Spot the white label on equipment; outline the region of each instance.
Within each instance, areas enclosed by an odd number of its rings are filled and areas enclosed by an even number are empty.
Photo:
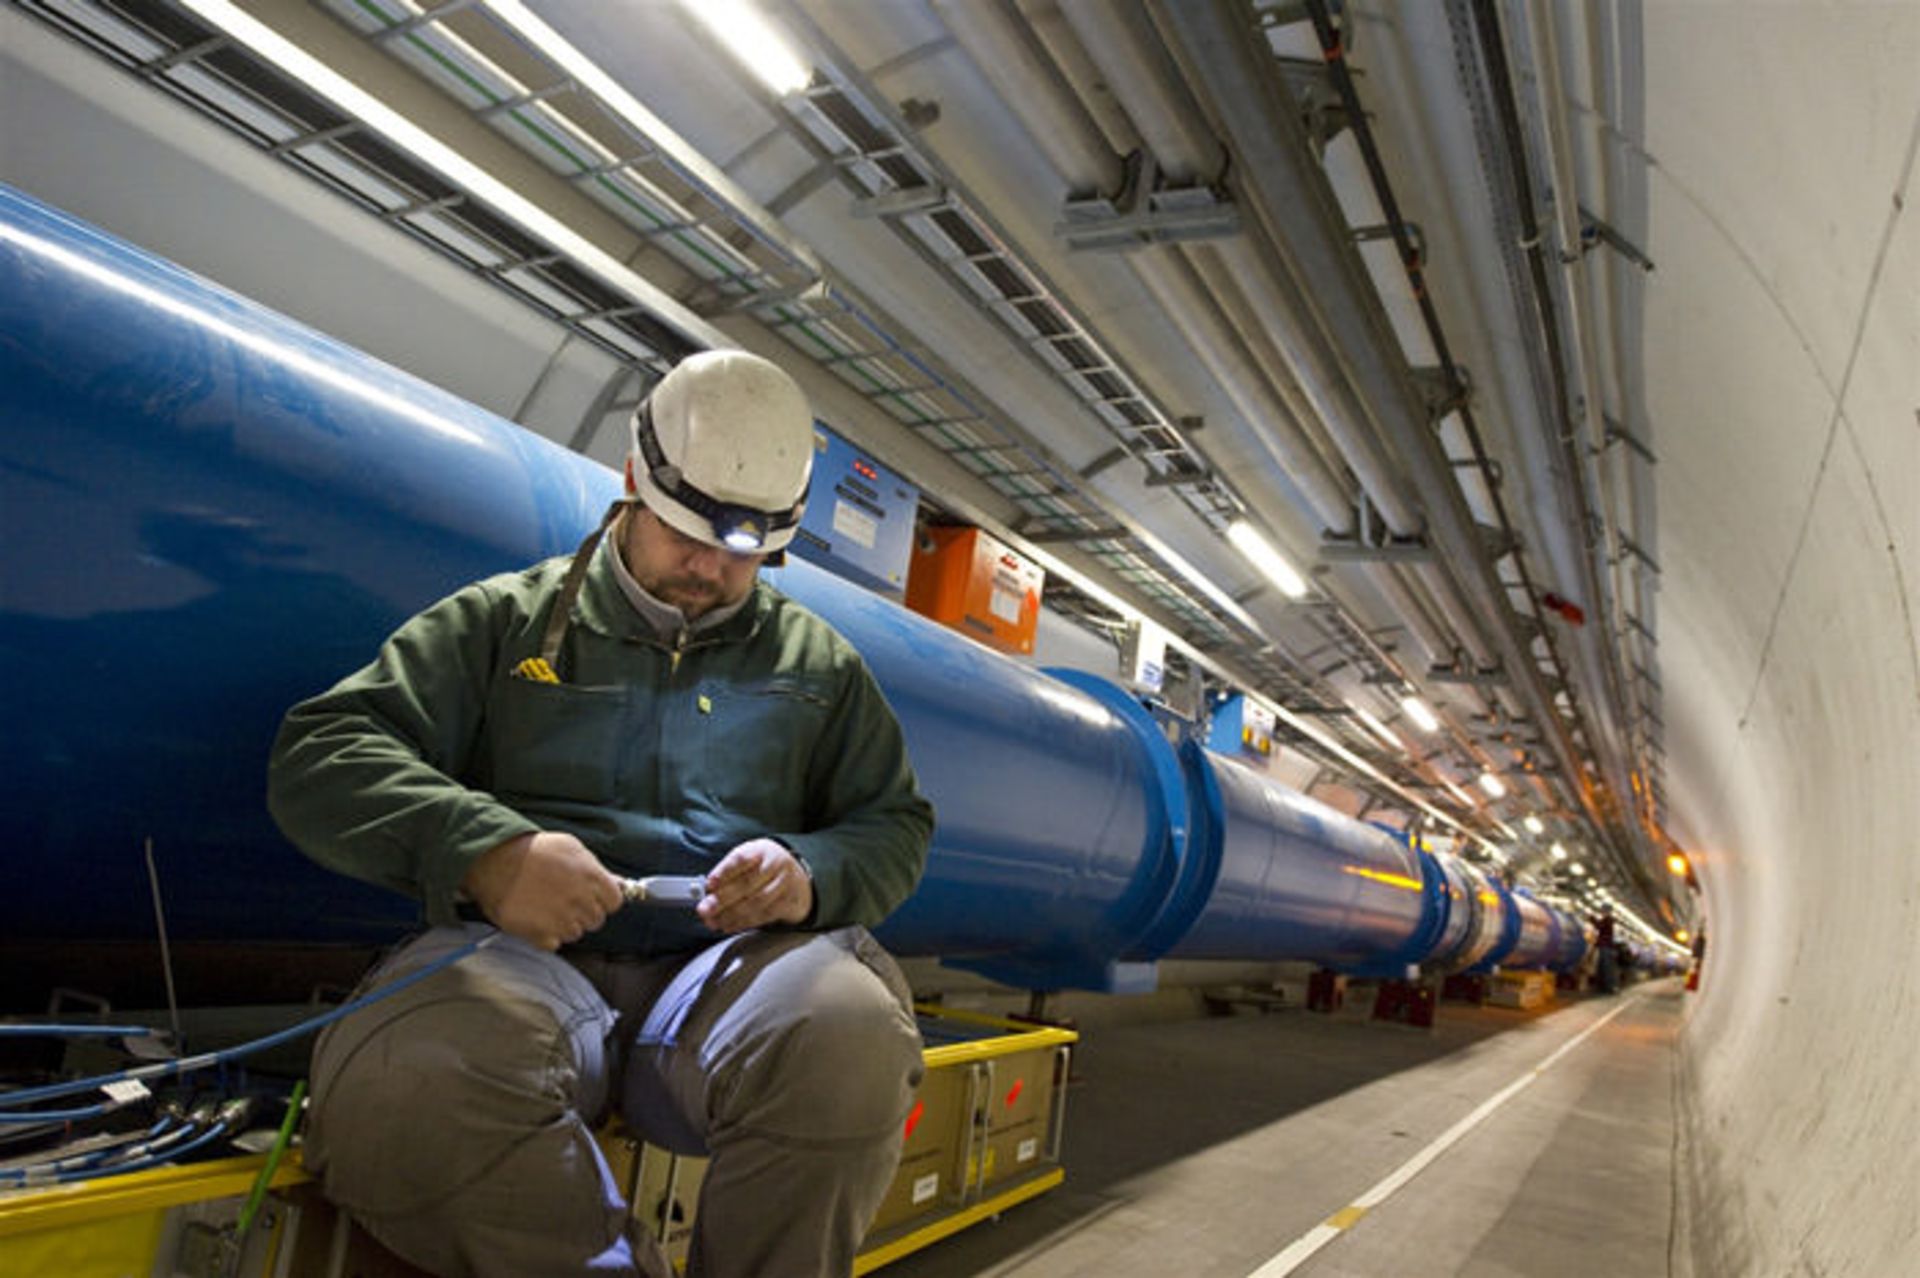
[[[145,1099],[149,1094],[148,1088],[139,1079],[125,1079],[103,1084],[101,1090],[114,1102],[129,1103]]]
[[[1016,626],[1021,620],[1022,595],[995,583],[991,593],[989,606],[992,615]]]
[[[873,549],[877,540],[878,521],[860,509],[845,501],[836,501],[832,522],[832,530],[867,549]]]
[[[1016,1150],[1016,1161],[1021,1163],[1033,1159],[1037,1152],[1037,1138],[1028,1138],[1018,1143]]]
[[[933,1198],[938,1191],[939,1175],[936,1171],[914,1179],[912,1189],[912,1202],[918,1204]]]

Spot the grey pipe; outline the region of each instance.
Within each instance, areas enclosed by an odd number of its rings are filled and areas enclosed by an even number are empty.
[[[1110,148],[1122,157],[1142,148],[1143,142],[1134,126],[1115,99],[1114,92],[1062,14],[1056,0],[1015,0],[1018,11],[1103,135]]]
[[[1299,490],[1324,528],[1343,533],[1352,527],[1352,506],[1344,487],[1295,426],[1238,339],[1207,296],[1190,266],[1181,258],[1165,252],[1149,251],[1137,254],[1131,259],[1137,275],[1158,302],[1192,338],[1193,348],[1249,424],[1260,424],[1249,432]]]
[[[1285,358],[1291,378],[1312,411],[1301,416],[1318,419],[1395,536],[1412,537],[1422,532],[1422,518],[1403,481],[1369,426],[1366,408],[1307,319],[1312,310],[1291,279],[1268,260],[1250,236],[1241,235],[1217,241],[1209,248],[1220,255],[1262,330]],[[1217,174],[1226,154],[1180,86],[1173,83],[1159,53],[1159,38],[1141,5],[1100,0],[1058,0],[1062,11],[1167,174]],[[1196,254],[1190,254],[1196,267],[1204,269]]]
[[[1020,103],[1033,137],[1068,184],[1070,194],[1116,195],[1123,181],[1124,167],[1084,107],[1070,95],[1060,91],[1057,73],[1012,10],[1010,0],[933,0],[933,7],[982,72],[1006,99]]]
[[[1258,196],[1256,213],[1268,224],[1303,293],[1313,300],[1338,352],[1346,359],[1353,384],[1385,389],[1377,398],[1380,425],[1397,452],[1414,466],[1416,484],[1427,498],[1434,539],[1450,561],[1469,569],[1460,584],[1477,615],[1498,619],[1508,612],[1505,593],[1480,547],[1478,530],[1431,435],[1424,412],[1404,382],[1402,367],[1361,299],[1365,296],[1350,247],[1334,230],[1339,210],[1328,208],[1301,129],[1286,103],[1269,100],[1270,78],[1256,60],[1242,10],[1224,0],[1183,0],[1160,9],[1168,26],[1215,74],[1208,85],[1234,142],[1247,187]],[[1493,626],[1493,639],[1524,703],[1538,717],[1567,776],[1575,779],[1579,756],[1529,654],[1509,625]]]
[[[1137,3],[1116,3],[1112,0],[1058,0],[1060,11],[1143,137],[1162,174],[1173,185],[1209,184],[1218,179],[1226,161],[1226,151],[1186,102],[1183,90],[1165,73],[1159,41],[1143,8]]]

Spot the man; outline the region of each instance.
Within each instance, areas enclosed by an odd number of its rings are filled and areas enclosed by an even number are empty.
[[[1601,990],[1607,994],[1617,994],[1620,988],[1620,970],[1616,948],[1616,922],[1610,910],[1604,910],[1595,920],[1595,934],[1594,947],[1598,956],[1598,977]]]
[[[307,1159],[333,1198],[398,1255],[439,1275],[669,1274],[659,1250],[635,1229],[589,1132],[607,1111],[659,1146],[710,1155],[687,1272],[712,1278],[844,1274],[891,1177],[920,1067],[919,1039],[900,972],[866,932],[910,894],[923,868],[933,815],[917,789],[898,724],[859,657],[830,626],[756,579],[759,565],[788,544],[801,513],[813,452],[812,419],[799,388],[772,363],[737,351],[686,359],[659,383],[633,419],[625,497],[575,555],[470,586],[406,622],[368,666],[287,714],[270,765],[269,806],[290,838],[321,863],[417,896],[431,926],[369,978],[385,985],[497,926],[499,941],[333,1026],[316,1045]],[[705,876],[696,908],[625,907],[617,874]]]

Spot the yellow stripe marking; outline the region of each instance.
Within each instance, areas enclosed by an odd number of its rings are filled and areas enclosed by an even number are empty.
[[[1324,1223],[1328,1227],[1343,1231],[1349,1229],[1368,1213],[1369,1208],[1361,1206],[1348,1206],[1327,1219]]]

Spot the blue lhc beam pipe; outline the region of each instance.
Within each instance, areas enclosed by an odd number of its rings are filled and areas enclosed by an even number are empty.
[[[1413,850],[1387,833],[1351,819],[1244,766],[1188,742],[1182,753],[1195,812],[1192,869],[1180,895],[1190,918],[1171,913],[1148,943],[1169,957],[1195,959],[1262,957],[1310,960],[1349,969],[1421,959],[1423,924],[1429,919],[1422,868]]]
[[[11,788],[11,855],[0,859],[0,934],[69,942],[149,937],[153,923],[142,844],[153,839],[176,936],[227,941],[381,941],[402,933],[416,918],[411,902],[310,865],[273,830],[262,801],[265,756],[284,708],[357,666],[411,612],[471,580],[571,549],[619,489],[613,472],[0,186],[0,517],[5,531],[0,596],[0,656],[9,671],[0,759]],[[1179,753],[1123,689],[1084,673],[1026,668],[802,562],[769,576],[837,626],[863,652],[898,714],[939,823],[924,883],[879,933],[901,955],[931,955],[1030,988],[1144,989],[1159,958],[1308,959],[1362,972],[1441,956],[1457,966],[1501,957],[1521,939],[1521,905],[1462,862],[1419,853],[1189,742]],[[1553,960],[1552,932],[1532,957]]]
[[[1513,946],[1500,959],[1504,965],[1514,967],[1541,967],[1558,947],[1558,925],[1550,909],[1522,890],[1516,889],[1511,896],[1519,917],[1520,927]]]
[[[1455,856],[1435,857],[1431,875],[1439,878],[1444,899],[1442,926],[1426,962],[1449,972],[1471,969],[1485,958],[1500,938],[1505,922],[1503,899],[1490,879],[1480,868]]]
[[[1144,711],[1113,685],[1070,671],[1056,677],[1021,665],[808,563],[789,557],[786,567],[765,572],[769,582],[832,622],[861,652],[901,721],[916,772],[938,815],[934,846],[921,887],[875,934],[896,954],[934,956],[1020,987],[1138,989],[1150,981],[1150,973],[1118,961],[1165,896],[1184,837],[1185,799],[1176,775],[1142,745],[1147,735],[1166,748]]]

